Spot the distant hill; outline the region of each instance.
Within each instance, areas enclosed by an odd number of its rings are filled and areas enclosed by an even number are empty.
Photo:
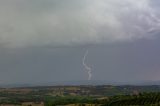
[[[6,87],[6,88],[19,87],[27,87],[42,86],[56,86],[63,85],[61,86],[65,85],[63,86],[68,85],[115,85],[113,86],[120,85],[139,85],[137,86],[142,85],[142,86],[145,85],[160,85],[160,81],[144,81],[128,82],[120,82],[116,81],[118,82],[113,81],[99,80],[78,80],[80,81],[76,80],[78,81],[57,81],[53,82],[41,83],[31,84],[33,83],[20,83],[4,84],[0,84],[0,86],[1,88]]]

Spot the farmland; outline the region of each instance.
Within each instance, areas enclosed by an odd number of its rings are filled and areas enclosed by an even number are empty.
[[[48,86],[30,87],[10,88],[0,88],[0,102],[1,106],[45,106],[68,105],[74,106],[77,105],[84,105],[88,106],[93,105],[91,106],[100,105],[118,106],[118,104],[126,103],[124,106],[130,103],[131,103],[136,106],[135,102],[132,103],[132,101],[137,101],[140,105],[144,104],[144,103],[153,104],[159,103],[159,98],[160,86],[127,86],[129,85],[123,86],[116,86],[106,85],[98,86],[83,85],[79,86]],[[150,101],[147,102],[144,100],[152,100],[151,103],[150,102]],[[140,100],[141,101],[143,101],[141,104]],[[154,100],[151,99],[153,98]]]

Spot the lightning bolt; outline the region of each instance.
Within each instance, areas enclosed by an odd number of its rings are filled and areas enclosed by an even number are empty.
[[[88,74],[88,80],[91,80],[92,76],[92,69],[85,63],[87,55],[88,55],[88,50],[87,50],[84,55],[84,56],[82,60],[83,65]]]

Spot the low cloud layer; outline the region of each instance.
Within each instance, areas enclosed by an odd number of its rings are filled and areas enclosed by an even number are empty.
[[[139,0],[141,1],[133,0],[33,0],[0,0],[0,44],[2,47],[13,48],[21,47],[46,46],[51,46],[55,47],[60,46],[66,46],[94,44],[98,44],[114,42],[133,41],[133,40],[146,38],[148,39],[153,38],[155,34],[159,31],[160,22],[159,15],[157,9],[159,7],[153,6],[155,0]]]

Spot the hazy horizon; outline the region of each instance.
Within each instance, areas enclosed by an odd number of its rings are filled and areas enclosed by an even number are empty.
[[[160,32],[160,1],[154,0],[76,0],[1,0],[0,3],[0,75],[0,84],[33,84],[68,81],[101,81],[116,82],[139,83],[139,81],[160,81],[160,36],[159,38]]]

